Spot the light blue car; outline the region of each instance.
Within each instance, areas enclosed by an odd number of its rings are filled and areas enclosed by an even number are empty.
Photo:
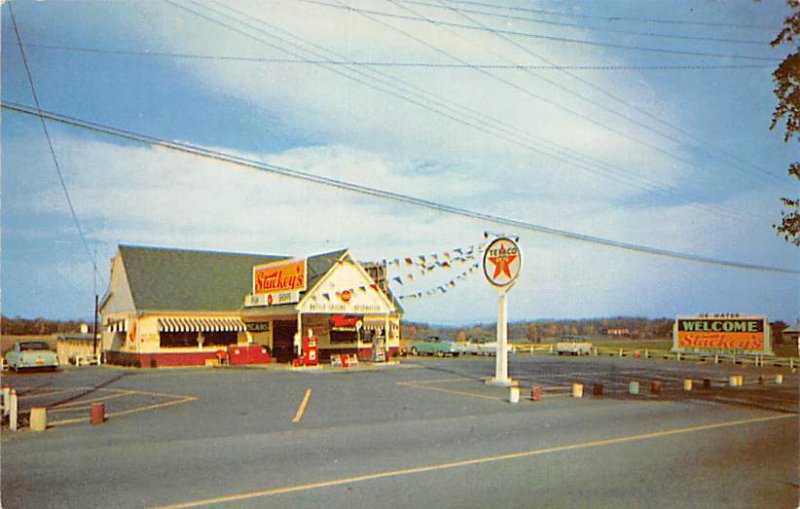
[[[22,341],[15,344],[14,348],[6,354],[5,358],[9,368],[16,372],[22,369],[54,369],[58,368],[58,361],[56,352],[51,349],[47,342],[41,341]]]

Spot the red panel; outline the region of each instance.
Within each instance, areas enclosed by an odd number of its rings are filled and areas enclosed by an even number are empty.
[[[272,360],[270,355],[267,351],[266,347],[259,345],[248,345],[244,346],[229,346],[228,353],[229,363],[233,365],[254,364],[269,364]]]

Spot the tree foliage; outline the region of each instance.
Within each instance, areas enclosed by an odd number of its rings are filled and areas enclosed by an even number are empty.
[[[784,141],[788,143],[795,141],[800,142],[800,50],[794,49],[781,63],[773,73],[773,78],[775,85],[773,92],[777,99],[778,103],[773,113],[770,129],[775,129],[780,123],[784,129]],[[780,200],[788,210],[781,212],[781,222],[772,226],[788,242],[800,247],[800,197],[794,199],[785,197]],[[800,0],[787,0],[787,4],[794,12],[784,20],[784,26],[770,44],[774,47],[784,44],[794,45],[796,37],[800,37]],[[792,177],[800,180],[800,163],[795,162],[790,164],[788,174]]]

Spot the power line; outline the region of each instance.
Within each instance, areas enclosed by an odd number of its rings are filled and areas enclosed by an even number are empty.
[[[648,255],[737,269],[794,275],[800,275],[800,270],[731,261],[668,250],[632,243],[622,242],[545,226],[467,209],[390,191],[379,189],[321,175],[317,175],[303,171],[244,158],[231,154],[186,143],[167,140],[59,114],[9,102],[3,102],[1,107],[11,111],[37,117],[88,130],[144,144],[157,146],[204,158],[223,162],[297,180],[313,183],[333,188],[428,209],[435,211],[488,222],[561,238]]]
[[[659,146],[623,132],[618,129],[607,124],[596,120],[576,110],[535,93],[508,80],[498,76],[484,69],[474,69],[481,73],[494,79],[529,96],[551,105],[595,125],[683,163],[692,163],[687,158],[679,156]],[[352,11],[395,32],[399,33],[435,51],[464,64],[469,63],[446,51],[410,33],[378,19],[366,11],[349,7],[338,0],[334,0],[337,4],[332,7],[343,8]],[[670,140],[681,143],[678,139],[593,100],[565,87],[546,77],[533,74],[541,79],[589,103]],[[630,106],[627,102],[579,77],[565,71],[572,77],[597,89],[624,104]],[[547,63],[552,62],[503,36],[503,39],[534,56]],[[416,12],[406,7],[402,7],[416,15],[412,19],[437,25],[440,23],[424,17],[420,17]],[[778,181],[783,181],[780,177],[751,164],[756,169]],[[329,5],[315,0],[297,0],[299,1]],[[671,126],[683,134],[692,137],[692,135],[676,127]],[[450,33],[460,38],[466,39],[458,34],[454,34],[451,30],[445,29]],[[638,109],[653,118],[655,118],[651,113]],[[470,17],[461,15],[474,22]],[[727,156],[740,161],[733,156]],[[470,44],[474,42],[467,39]],[[492,52],[496,56],[502,56]]]
[[[626,35],[634,35],[648,37],[654,37],[683,40],[756,45],[764,46],[769,40],[736,39],[688,35],[657,32],[645,32],[588,26],[576,23],[555,21],[541,18],[535,18],[523,16],[465,8],[454,7],[450,4],[443,6],[427,2],[411,0],[399,0],[403,3],[423,6],[491,17],[532,23],[590,30],[594,32],[614,33]]]
[[[693,140],[699,144],[729,159],[754,169],[767,176],[771,177],[775,180],[782,181],[781,177],[714,146],[714,145],[690,132],[663,119],[619,96],[610,91],[566,70],[562,70],[561,72],[596,91],[660,124],[669,128]],[[680,141],[673,137],[594,101],[545,77],[532,73],[532,74],[585,101],[600,107],[614,115],[619,116],[667,139],[680,143]],[[489,27],[463,13],[456,13],[473,24],[487,29],[503,40],[511,44],[515,47],[547,64],[553,65],[552,61]],[[441,4],[447,8],[442,0],[437,0]],[[743,169],[735,168],[741,172],[747,174]],[[397,0],[388,0],[396,4]],[[436,20],[430,22],[437,24]]]
[[[46,122],[44,117],[40,115],[39,117],[53,163],[58,175],[60,184],[68,205],[74,223],[81,238],[82,242],[94,271],[94,274],[104,281],[98,269],[96,261],[89,246],[85,235],[82,228],[72,201],[59,163]],[[20,33],[12,5],[12,2],[8,2],[8,8],[27,78],[36,109],[39,113],[42,111],[32,74],[24,49]]]
[[[164,58],[173,58],[278,64],[323,65],[341,66],[417,68],[450,69],[467,69],[480,68],[502,70],[542,70],[615,71],[693,71],[735,69],[768,69],[773,66],[766,64],[695,65],[691,64],[675,65],[541,65],[515,64],[477,63],[462,64],[458,63],[386,61],[360,60],[341,60],[298,58],[293,59],[252,56],[223,55],[136,50],[110,49],[58,45],[25,44],[24,47],[46,50],[139,57]]]
[[[571,13],[567,13],[537,9],[494,4],[465,0],[451,0],[456,3],[494,8],[500,10],[508,10],[522,12],[526,12],[549,15],[559,17],[573,18],[592,19],[614,22],[625,21],[629,21],[658,24],[687,25],[717,27],[742,28],[742,29],[775,30],[774,26],[740,24],[716,22],[703,22],[686,20],[642,18],[619,16],[598,16],[583,14]]]
[[[472,117],[469,121],[454,117],[450,112],[455,111],[450,106],[436,103],[437,107],[443,107],[449,111],[444,112],[429,107],[405,96],[398,96],[392,91],[388,91],[384,88],[366,84],[371,87],[420,106],[429,111],[443,115],[447,118],[486,132],[485,127],[490,129],[488,133],[532,151],[571,165],[588,172],[600,175],[647,192],[655,192],[666,196],[671,194],[669,189],[665,189],[658,184],[641,177],[620,176],[618,171],[612,166],[605,163],[591,163],[593,158],[576,153],[570,153],[569,149],[565,149],[552,142],[539,141],[545,146],[546,150],[537,147],[533,147],[526,141],[519,142],[518,136],[525,140],[530,140],[530,136],[520,135],[514,127],[451,101],[444,99],[444,103],[456,105],[458,109],[455,114],[467,114]],[[202,13],[195,11],[174,3],[169,0],[164,0],[168,3],[202,18],[258,41],[264,42],[270,46],[275,47],[272,43],[267,43],[259,38],[218,20],[209,18],[206,13],[219,14],[238,23],[243,26],[264,33],[270,37],[283,41],[280,37],[265,32],[248,23],[211,9],[206,4]],[[220,2],[214,2],[222,7],[237,14],[248,18],[272,29],[281,32],[312,46],[321,47],[316,44],[263,21],[254,18]],[[719,207],[719,211],[701,204],[692,202],[683,196],[678,196],[679,200],[687,203],[691,206],[716,214],[722,214],[733,217],[742,213]],[[397,82],[413,89],[420,89],[382,72],[374,71],[393,80],[392,89]],[[378,79],[354,68],[352,71],[371,79]],[[335,71],[365,85],[363,80]],[[473,114],[477,115],[478,127],[473,123],[474,118]],[[427,95],[440,98],[437,94],[428,91]],[[656,187],[657,190],[644,186],[641,182]],[[593,167],[586,164],[596,164],[604,169]],[[494,129],[498,129],[504,134],[498,135]],[[324,50],[328,53],[337,54],[329,50]],[[299,48],[298,44],[290,43],[294,46]],[[506,135],[510,135],[515,139],[510,139]],[[382,83],[387,84],[384,79]]]
[[[740,60],[747,60],[773,62],[779,62],[781,58],[759,56],[670,49],[645,46],[611,43],[566,37],[540,34],[501,29],[494,29],[500,33],[516,36],[556,42],[626,50],[664,54],[669,54],[698,57],[720,58]],[[418,17],[395,14],[385,12],[352,7],[348,5],[338,5],[318,0],[296,0],[296,1],[356,12],[391,18],[413,21],[422,21]],[[478,27],[462,24],[443,21],[438,22],[443,25],[470,30],[485,31]]]
[[[534,92],[515,83],[483,69],[476,69],[477,71],[526,95],[550,105],[627,139],[665,155],[670,158],[684,163],[691,163],[689,159],[676,155],[661,147],[627,134],[614,127],[594,119],[572,108],[566,106]],[[436,46],[404,30],[398,28],[367,13],[356,10],[356,13],[366,18],[425,46],[449,58],[464,64],[469,63]],[[586,98],[572,91],[567,91],[589,102],[621,116],[626,119],[664,136],[669,137],[645,125]],[[546,78],[541,78],[561,88],[565,88]],[[340,1],[336,0],[338,4],[345,6]],[[677,142],[674,138],[670,138]]]
[[[628,186],[664,195],[671,195],[670,190],[661,188],[656,184],[642,177],[620,176],[618,171],[612,166],[605,163],[592,163],[592,158],[543,140],[538,142],[546,147],[545,149],[529,145],[530,136],[520,135],[513,126],[456,103],[431,92],[425,94],[443,101],[436,102],[424,97],[420,100],[404,94],[412,93],[419,98],[419,88],[378,70],[373,72],[391,79],[390,83],[385,80],[366,73],[359,69],[346,69],[357,74],[358,78],[338,69],[328,69],[333,72],[375,89],[411,103],[432,112],[499,138],[588,172],[604,176]],[[207,12],[221,15],[238,23],[244,27],[257,31],[281,42],[286,42],[283,38],[269,33],[250,24],[209,8],[207,4],[203,4],[203,12],[198,12],[168,0],[164,0],[169,4],[247,37],[297,57],[297,52],[283,49],[270,42],[234,27],[217,19],[208,18]],[[713,208],[693,202],[680,194],[677,199],[699,209],[732,217],[741,213],[721,208],[719,212]],[[324,49],[317,44],[272,25],[262,20],[257,20],[260,24],[299,40],[308,45],[322,49],[326,52],[341,57],[333,51]],[[214,2],[222,7],[255,21],[252,17],[222,3]],[[363,77],[370,80],[377,80],[382,86],[364,82]],[[406,87],[401,94],[397,94],[397,83]],[[466,111],[469,121],[453,115],[463,115]],[[294,47],[305,50],[295,43],[287,42]],[[657,190],[644,186],[641,182],[656,187]],[[434,102],[435,108],[428,106],[426,102]],[[601,168],[586,165],[595,164]],[[448,105],[455,105],[455,109]]]

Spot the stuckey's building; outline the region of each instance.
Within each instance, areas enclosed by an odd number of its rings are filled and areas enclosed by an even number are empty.
[[[103,322],[102,347],[106,363],[147,367],[203,364],[224,354],[229,362],[237,364],[277,362],[290,362],[298,355],[303,336],[316,336],[320,359],[326,360],[333,354],[356,354],[364,361],[379,351],[394,357],[399,349],[401,308],[387,293],[383,266],[365,267],[351,256],[347,249],[301,258],[295,257],[128,246],[119,246],[117,255],[112,259],[109,289],[99,306]]]

